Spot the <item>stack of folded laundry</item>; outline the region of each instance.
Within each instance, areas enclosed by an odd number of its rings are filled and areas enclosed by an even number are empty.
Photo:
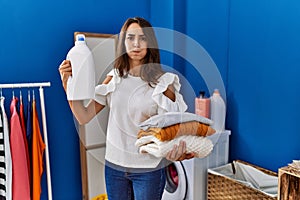
[[[135,144],[139,149],[139,153],[148,153],[153,155],[157,157],[165,157],[170,150],[172,150],[175,144],[179,145],[179,141],[186,141],[186,153],[194,153],[195,157],[202,158],[207,156],[211,152],[213,148],[213,144],[211,140],[206,137],[215,133],[215,129],[211,128],[212,121],[208,119],[198,115],[192,113],[184,112],[186,113],[175,112],[171,112],[173,113],[168,113],[151,117],[140,125],[141,129],[138,134],[137,140]]]

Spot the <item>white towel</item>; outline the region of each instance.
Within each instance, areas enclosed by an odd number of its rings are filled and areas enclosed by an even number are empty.
[[[136,140],[135,146],[139,147],[139,153],[148,153],[153,155],[156,157],[166,157],[167,153],[171,150],[172,150],[175,144],[179,145],[180,141],[182,140],[186,142],[186,147],[187,153],[195,153],[195,157],[200,158],[206,157],[212,151],[213,147],[211,140],[205,137],[194,136],[190,135],[185,135],[178,137],[177,137],[172,140],[163,142],[158,139],[154,136],[152,135],[148,135],[150,136],[144,136]]]
[[[236,175],[239,179],[242,179],[249,182],[250,183],[256,188],[262,189],[263,190],[264,188],[267,189],[275,188],[275,192],[277,192],[278,181],[278,177],[267,174],[249,165],[246,165],[242,163],[236,162],[234,163],[237,172]]]

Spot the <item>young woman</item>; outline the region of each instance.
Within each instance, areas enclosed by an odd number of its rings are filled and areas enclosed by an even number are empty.
[[[165,159],[157,158],[148,154],[140,154],[135,144],[136,139],[139,129],[138,124],[154,115],[172,111],[177,111],[184,112],[187,107],[179,91],[180,87],[178,76],[172,73],[167,73],[162,70],[160,63],[160,57],[156,37],[153,29],[150,23],[144,19],[136,17],[137,18],[130,18],[124,23],[119,36],[117,53],[117,57],[114,64],[114,70],[108,74],[103,84],[96,86],[95,93],[95,98],[85,107],[81,101],[69,101],[70,107],[74,115],[80,124],[84,124],[88,122],[107,105],[110,109],[107,132],[105,163],[105,176],[107,192],[109,200],[124,200],[128,199],[145,200],[157,200],[161,199],[165,184]],[[178,146],[174,145],[173,149],[167,154],[166,159],[172,161],[187,159],[193,157],[193,154],[186,154],[186,144],[182,141]],[[71,62],[65,59],[60,66],[59,69],[64,89],[67,90],[67,82],[68,78],[72,73]]]

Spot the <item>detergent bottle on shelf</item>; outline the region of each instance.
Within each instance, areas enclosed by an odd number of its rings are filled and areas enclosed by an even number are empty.
[[[67,100],[80,100],[91,99],[94,97],[95,83],[95,66],[92,53],[86,43],[85,36],[84,34],[77,34],[76,37],[75,44],[70,50],[67,55],[67,60],[70,60],[72,68],[72,76],[69,77],[67,84]]]
[[[205,91],[200,91],[199,97],[196,97],[195,100],[195,113],[198,115],[208,118],[210,117],[210,99],[206,97],[205,96]]]
[[[221,132],[225,130],[225,124],[226,110],[226,106],[224,101],[220,94],[218,89],[215,89],[213,94],[210,98],[211,102],[211,111],[210,115],[211,119],[213,122],[212,128],[214,128],[217,132]]]

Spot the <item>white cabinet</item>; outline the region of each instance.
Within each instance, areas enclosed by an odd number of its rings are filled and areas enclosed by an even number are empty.
[[[104,168],[105,164],[104,163],[105,147],[99,148],[88,150],[86,152],[87,174],[88,195],[90,200],[91,199],[99,195],[100,194],[105,194],[106,192],[105,182],[104,175]]]
[[[83,200],[89,200],[98,195],[106,193],[105,188],[104,170],[105,160],[104,156],[105,156],[106,124],[102,121],[99,121],[103,116],[108,114],[108,110],[103,110],[103,114],[102,112],[91,121],[87,124],[79,127],[80,137],[81,166],[82,180]],[[105,124],[102,127],[101,122]]]

